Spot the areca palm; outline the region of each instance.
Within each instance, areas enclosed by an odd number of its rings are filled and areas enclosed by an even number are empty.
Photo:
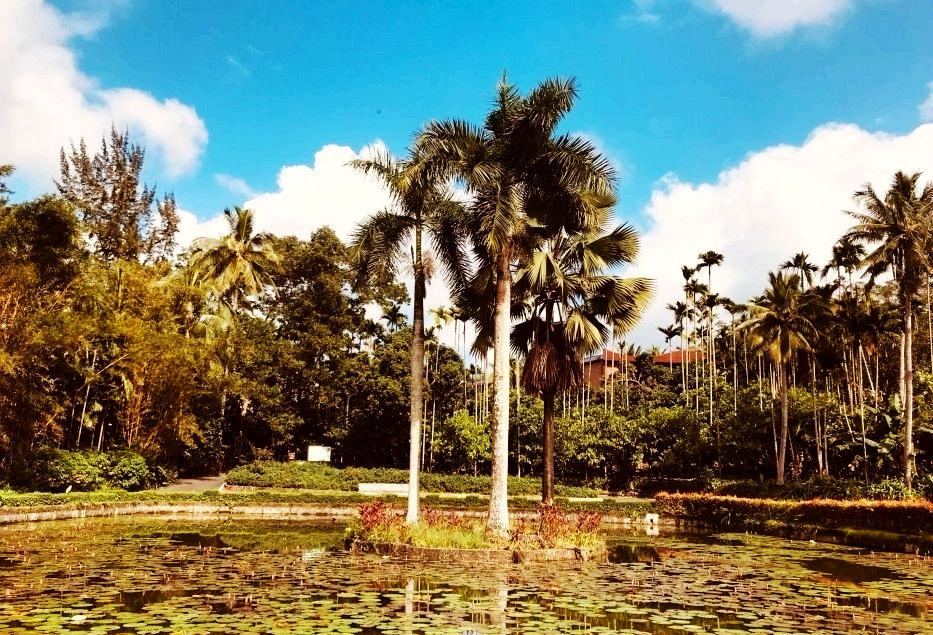
[[[356,168],[379,179],[386,187],[391,197],[390,207],[373,215],[357,228],[351,250],[351,258],[356,274],[357,287],[378,282],[395,274],[403,260],[404,246],[412,242],[410,266],[414,276],[411,357],[409,490],[407,516],[408,523],[418,522],[419,514],[419,481],[424,380],[425,333],[424,324],[424,301],[429,273],[423,247],[423,236],[426,232],[430,237],[435,251],[446,269],[451,286],[456,289],[462,286],[462,265],[466,257],[461,247],[460,206],[451,199],[442,181],[424,170],[424,165],[415,154],[403,161],[385,153],[377,153],[372,159],[357,159],[350,164]]]
[[[780,265],[780,270],[790,270],[795,272],[801,279],[802,283],[805,283],[804,290],[813,285],[813,276],[819,269],[816,265],[810,262],[808,254],[802,252],[798,252],[791,258],[787,260]]]
[[[542,500],[552,500],[554,493],[554,398],[560,392],[576,388],[583,381],[582,358],[603,348],[614,334],[618,335],[634,327],[650,295],[652,283],[644,278],[624,278],[606,273],[611,269],[633,261],[638,252],[638,237],[634,229],[626,224],[607,232],[608,208],[603,213],[603,223],[591,230],[572,233],[561,231],[546,237],[522,264],[515,278],[515,310],[522,318],[512,331],[512,348],[526,359],[521,377],[523,388],[540,394],[543,402],[543,457]]]
[[[508,532],[507,479],[509,395],[509,351],[512,268],[530,226],[541,225],[555,231],[562,229],[573,231],[592,227],[597,218],[596,208],[612,197],[614,172],[609,161],[599,154],[590,142],[581,137],[554,132],[561,119],[571,110],[577,94],[574,79],[547,79],[525,96],[504,78],[499,84],[494,107],[481,127],[457,119],[429,123],[416,141],[416,150],[425,154],[434,171],[461,179],[472,195],[471,213],[475,253],[480,266],[477,278],[487,280],[494,289],[492,324],[493,353],[492,472],[488,528],[499,536]]]
[[[799,275],[771,272],[769,276],[769,286],[760,300],[748,306],[751,318],[739,327],[748,331],[749,340],[756,351],[767,356],[778,371],[778,387],[781,409],[781,430],[776,452],[776,479],[778,485],[783,485],[788,432],[788,370],[799,351],[810,351],[817,335],[816,318],[827,309],[820,294],[802,291]]]
[[[267,233],[255,233],[253,210],[237,207],[223,210],[230,231],[226,236],[219,238],[199,238],[192,242],[189,264],[194,280],[208,283],[216,290],[222,300],[236,313],[241,301],[257,294],[273,284],[271,273],[279,263],[279,258],[273,247],[272,236]]]
[[[902,330],[902,357],[904,369],[902,391],[904,398],[904,475],[906,483],[910,488],[913,475],[913,363],[912,356],[913,320],[912,300],[931,270],[930,250],[933,245],[933,227],[930,222],[933,211],[933,182],[918,190],[920,172],[909,175],[898,171],[883,199],[867,184],[853,195],[863,211],[849,213],[857,222],[845,235],[853,241],[866,244],[871,250],[860,263],[874,274],[884,270],[892,272],[898,286],[898,295],[903,315]]]

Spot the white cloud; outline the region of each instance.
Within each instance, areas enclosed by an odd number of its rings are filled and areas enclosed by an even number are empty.
[[[918,108],[921,122],[933,122],[933,82],[929,82],[928,86],[930,93],[927,98]]]
[[[92,150],[113,123],[119,128],[127,128],[159,159],[166,175],[175,176],[194,170],[208,138],[206,127],[193,108],[174,99],[160,100],[138,89],[123,87],[104,88],[79,69],[75,53],[69,46],[73,39],[95,35],[107,21],[104,14],[64,14],[42,0],[4,0],[0,6],[0,83],[5,89],[0,104],[0,137],[3,141],[3,161],[15,163],[18,174],[38,189],[47,189],[58,172],[58,149],[84,136]]]
[[[259,194],[246,201],[243,205],[255,211],[257,227],[279,235],[293,234],[301,238],[307,238],[311,232],[325,225],[330,226],[342,240],[348,242],[356,226],[370,215],[386,207],[390,200],[387,190],[382,184],[348,165],[351,160],[368,154],[369,148],[384,147],[381,141],[377,141],[371,146],[363,149],[358,153],[350,147],[332,144],[326,145],[316,152],[311,165],[295,165],[282,167],[277,178],[278,191]]]
[[[866,182],[885,192],[895,171],[923,172],[923,180],[933,180],[933,124],[924,124],[904,136],[869,132],[849,124],[828,124],[815,129],[801,146],[778,145],[750,154],[743,162],[721,173],[715,183],[689,184],[669,175],[658,184],[645,210],[651,225],[643,236],[636,274],[656,278],[658,288],[655,301],[634,335],[638,341],[660,343],[656,327],[671,324],[671,315],[664,305],[682,298],[680,265],[695,265],[697,254],[712,249],[725,255],[725,263],[713,271],[713,289],[741,303],[764,289],[767,273],[798,251],[807,252],[814,263],[822,265],[830,258],[832,245],[853,223],[841,210],[856,208],[851,195]]]
[[[253,198],[258,194],[248,185],[244,179],[221,173],[214,174],[215,181],[232,193],[248,198]]]
[[[700,6],[711,11],[723,14],[756,37],[767,38],[778,36],[802,27],[816,27],[829,25],[836,18],[853,6],[855,0],[693,0]]]

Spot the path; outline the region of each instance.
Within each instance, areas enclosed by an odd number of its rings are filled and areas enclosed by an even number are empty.
[[[160,488],[160,491],[167,491],[188,492],[208,490],[218,490],[225,480],[225,474],[212,477],[188,478],[178,479],[170,484]]]

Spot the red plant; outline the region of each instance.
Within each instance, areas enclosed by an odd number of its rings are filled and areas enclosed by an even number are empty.
[[[450,511],[444,512],[431,507],[426,506],[422,508],[421,516],[422,522],[430,527],[447,528],[454,529],[463,526],[463,519],[454,512]]]
[[[369,503],[364,503],[360,505],[359,512],[361,524],[364,530],[368,532],[381,527],[388,527],[397,524],[404,524],[404,520],[403,516],[400,512],[396,512],[391,504],[387,505],[380,499],[376,499]]]

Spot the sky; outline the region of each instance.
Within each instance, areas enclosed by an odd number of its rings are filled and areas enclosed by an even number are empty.
[[[637,263],[621,273],[655,279],[655,299],[629,340],[644,346],[664,343],[656,328],[672,322],[665,305],[682,297],[681,265],[695,265],[699,253],[714,249],[726,257],[713,272],[713,290],[741,302],[762,291],[769,271],[800,250],[822,265],[851,221],[842,211],[856,208],[851,194],[866,182],[884,192],[896,170],[924,173],[923,181],[933,180],[933,0],[630,0],[574,2],[306,2],[219,0],[1,0],[0,11],[0,163],[14,163],[14,200],[53,190],[60,148],[85,137],[92,149],[113,123],[147,147],[146,181],[174,194],[183,212],[182,241],[223,232],[222,209],[239,204],[255,209],[259,229],[302,237],[327,224],[346,240],[356,224],[387,205],[382,186],[347,167],[347,162],[377,146],[402,156],[418,130],[431,119],[461,118],[480,124],[503,72],[525,92],[549,76],[576,77],[580,97],[561,130],[587,137],[614,163],[620,176],[616,222],[633,224],[642,234]],[[449,303],[442,282],[432,282],[427,307]]]

